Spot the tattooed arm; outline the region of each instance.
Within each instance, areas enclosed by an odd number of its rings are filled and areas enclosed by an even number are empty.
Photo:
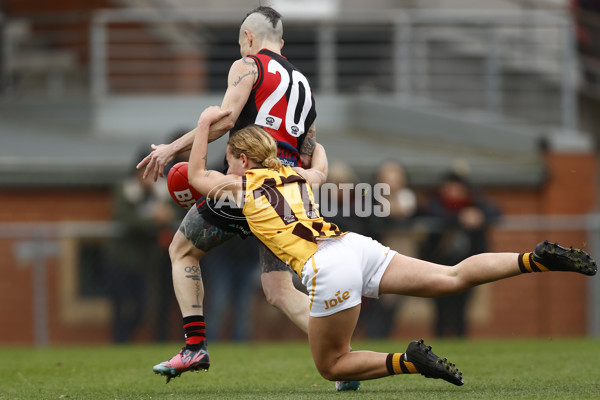
[[[320,144],[316,143],[313,155],[312,164],[311,168],[306,168],[294,167],[293,169],[302,176],[312,185],[320,185],[325,183],[328,172],[328,162],[326,154],[324,147]]]
[[[228,77],[228,86],[221,105],[221,109],[226,110],[231,110],[231,114],[223,120],[210,127],[209,138],[209,142],[217,139],[224,135],[227,131],[233,127],[241,112],[248,100],[253,87],[258,77],[258,69],[254,60],[248,57],[245,57],[233,63],[230,69]]]
[[[237,195],[241,192],[242,184],[242,177],[230,174],[226,175],[214,170],[208,170],[206,165],[207,157],[208,138],[210,127],[213,123],[222,119],[230,114],[230,110],[223,110],[217,106],[211,106],[204,110],[199,120],[197,132],[192,148],[188,168],[188,179],[190,184],[203,195],[212,198],[217,198],[233,196],[233,200],[237,200]]]
[[[258,69],[253,59],[245,57],[232,64],[228,77],[228,88],[223,99],[221,107],[224,110],[231,110],[231,114],[213,123],[210,127],[208,141],[212,142],[222,136],[233,127],[248,99],[253,86],[258,76]],[[152,144],[150,153],[137,165],[138,169],[145,168],[144,179],[151,175],[155,182],[159,176],[164,176],[164,168],[177,154],[191,149],[195,138],[198,133],[198,125],[194,129],[169,144]]]
[[[314,153],[316,142],[316,132],[315,123],[313,122],[309,129],[305,134],[306,135],[299,151],[302,164],[303,168],[310,168],[312,165],[313,151]]]

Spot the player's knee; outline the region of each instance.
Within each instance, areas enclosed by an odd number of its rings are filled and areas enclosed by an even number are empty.
[[[185,236],[179,231],[174,237],[170,245],[168,250],[171,261],[174,264],[179,260],[186,257],[192,256],[198,260],[202,257],[204,253],[200,250],[195,247],[192,242],[185,238]]]
[[[277,308],[281,308],[285,301],[285,290],[280,287],[276,285],[270,284],[265,284],[263,281],[263,291],[266,299],[268,303]]]
[[[268,303],[280,309],[284,308],[287,300],[293,298],[289,295],[291,290],[295,290],[289,272],[276,271],[276,272],[263,273],[261,280],[264,294]]]
[[[181,249],[180,237],[183,236],[178,233],[173,238],[169,246],[168,251],[170,258],[172,263],[176,263],[177,259],[181,258],[181,253],[180,249]]]
[[[336,381],[340,379],[340,378],[336,372],[334,366],[332,365],[326,364],[328,365],[322,365],[316,364],[317,369],[320,375],[325,379],[331,381]]]

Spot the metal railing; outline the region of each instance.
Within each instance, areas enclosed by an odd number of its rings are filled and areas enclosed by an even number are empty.
[[[485,11],[445,10],[393,11],[366,13],[342,13],[335,17],[317,20],[285,19],[284,54],[308,75],[316,92],[330,94],[354,94],[364,92],[388,93],[416,103],[434,102],[487,112],[491,115],[511,116],[543,124],[559,125],[566,131],[575,131],[577,127],[576,109],[577,65],[570,18],[556,11]],[[240,13],[174,9],[158,12],[154,10],[109,10],[95,13],[91,28],[91,85],[93,98],[100,101],[107,96],[123,93],[201,93],[225,89],[228,67],[239,55],[237,40]],[[161,37],[160,44],[147,38],[148,31],[154,38]],[[173,83],[173,75],[179,72],[180,80]]]
[[[344,12],[331,17],[309,20],[285,16],[284,54],[305,73],[318,94],[354,95],[364,93],[388,94],[416,106],[452,106],[462,110],[480,110],[492,121],[502,117],[516,118],[529,123],[557,126],[568,132],[577,131],[577,63],[571,17],[561,10],[397,10]],[[99,10],[86,17],[36,18],[3,21],[2,92],[4,98],[21,98],[35,88],[53,98],[69,95],[71,91],[87,91],[97,103],[121,95],[200,95],[225,91],[229,65],[239,57],[237,37],[242,10],[206,10],[198,9],[121,9]],[[89,25],[89,34],[74,31],[83,21]]]

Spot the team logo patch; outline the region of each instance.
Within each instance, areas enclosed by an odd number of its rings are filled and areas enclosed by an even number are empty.
[[[350,298],[350,293],[349,291],[345,291],[342,293],[341,291],[337,291],[333,298],[324,301],[325,305],[325,310],[327,310],[331,308],[333,308],[341,304]]]

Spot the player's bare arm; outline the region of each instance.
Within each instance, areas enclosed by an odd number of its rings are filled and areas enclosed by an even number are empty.
[[[234,200],[241,191],[242,185],[242,177],[234,175],[226,175],[214,170],[208,170],[206,167],[208,144],[208,140],[210,127],[213,123],[225,117],[232,112],[228,110],[222,110],[217,106],[213,106],[206,109],[200,117],[197,128],[197,133],[192,147],[188,169],[188,178],[191,185],[202,194],[208,197],[215,198],[234,195]]]
[[[195,135],[195,129],[194,129],[169,144],[151,145],[151,152],[137,164],[136,168],[139,169],[145,167],[143,178],[144,179],[151,175],[153,179],[156,182],[159,176],[164,177],[164,167],[173,160],[176,154],[190,149]]]
[[[302,164],[305,168],[310,168],[312,165],[313,151],[314,153],[316,142],[316,127],[314,121],[313,123],[305,134],[306,136],[299,150],[300,157]]]
[[[328,171],[328,162],[325,150],[321,144],[315,143],[314,153],[313,151],[312,167],[308,169],[297,167],[292,168],[303,177],[308,183],[312,185],[314,184],[319,185],[325,183]]]
[[[143,178],[144,179],[151,175],[155,182],[159,176],[164,177],[164,169],[167,164],[172,161],[177,154],[190,150],[197,132],[197,128],[195,128],[169,144],[151,145],[151,152],[135,167],[138,169],[145,167]],[[233,121],[232,123],[227,116],[215,122],[210,126],[210,132],[217,132],[220,134],[213,134],[216,139],[233,127]]]
[[[231,110],[231,114],[227,115],[221,119],[212,124],[209,131],[209,143],[221,137],[233,127],[249,97],[250,93],[258,75],[258,69],[253,59],[245,57],[233,63],[230,69],[228,80],[228,88],[223,99],[221,108]],[[159,176],[164,177],[164,169],[167,164],[172,161],[177,154],[191,149],[195,138],[197,134],[197,127],[169,144],[151,145],[151,151],[137,166],[138,169],[145,167],[144,179],[151,175],[155,182]]]
[[[234,124],[248,100],[253,87],[258,77],[258,69],[254,60],[248,57],[245,57],[234,62],[231,67],[228,76],[228,87],[221,105],[221,109],[232,111],[229,115],[220,122],[220,123],[229,125],[224,127],[217,124],[211,127],[209,137],[209,143],[223,136]]]

